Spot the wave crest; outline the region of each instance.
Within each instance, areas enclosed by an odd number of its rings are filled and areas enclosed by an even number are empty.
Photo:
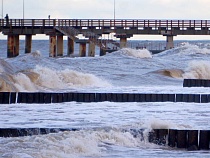
[[[151,52],[146,49],[134,49],[128,48],[124,48],[114,53],[119,53],[124,55],[127,56],[139,58],[152,58],[152,56]]]
[[[184,72],[183,70],[179,69],[163,69],[165,70],[160,70],[156,72],[159,73],[165,76],[171,77],[174,78],[182,78],[182,76]]]
[[[101,79],[92,74],[89,74],[67,69],[60,71],[53,70],[45,67],[38,66],[32,71],[34,72],[38,74],[39,74],[39,79],[37,80],[37,84],[40,86],[48,88],[58,89],[62,89],[76,87],[99,87],[103,87],[110,86],[110,84],[108,82],[104,81]]]
[[[192,79],[210,79],[210,66],[209,61],[191,61],[188,66],[184,74],[183,73],[183,78]]]

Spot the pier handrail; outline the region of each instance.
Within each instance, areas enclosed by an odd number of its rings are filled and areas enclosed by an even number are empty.
[[[143,28],[147,27],[159,29],[157,28],[168,28],[166,29],[175,28],[210,28],[210,20],[155,20],[151,19],[147,20],[141,19],[93,19],[9,19],[9,22],[4,19],[0,19],[0,27],[9,26],[7,25],[14,27],[48,27],[63,26],[84,27],[110,27],[117,28],[115,27],[132,28]]]

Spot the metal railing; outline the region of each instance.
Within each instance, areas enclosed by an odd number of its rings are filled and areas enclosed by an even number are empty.
[[[167,29],[174,28],[210,28],[210,20],[143,20],[133,19],[135,20],[129,19],[115,19],[117,20],[109,19],[11,19],[7,20],[3,19],[0,19],[0,25],[1,27],[5,26],[20,27],[49,27],[62,26],[83,27],[90,27],[88,28],[95,27],[96,29],[100,29],[102,27],[110,27],[114,29],[119,27],[128,28],[148,28],[148,27],[157,29],[160,28],[169,28]]]

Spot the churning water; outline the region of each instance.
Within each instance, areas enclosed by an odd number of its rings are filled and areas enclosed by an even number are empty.
[[[0,116],[0,120],[1,128],[73,128],[80,129],[76,131],[61,132],[54,134],[13,138],[0,138],[0,157],[5,158],[104,158],[168,157],[209,157],[210,151],[197,151],[191,152],[183,150],[173,149],[166,146],[159,146],[148,142],[148,133],[151,129],[156,128],[195,129],[210,129],[210,111],[208,103],[174,103],[170,102],[164,103],[115,103],[111,102],[91,103],[83,103],[69,102],[71,103],[47,104],[42,105],[34,104],[23,104],[1,105]],[[33,53],[27,54],[22,54],[15,58],[6,59],[6,45],[5,41],[1,41],[0,78],[0,91],[31,92],[104,92],[175,93],[209,93],[209,88],[183,88],[183,78],[193,78],[210,79],[210,50],[208,49],[209,43],[207,42],[202,43],[202,48],[192,44],[186,43],[176,48],[153,55],[147,49],[137,50],[127,48],[102,56],[80,58],[76,57],[48,58],[48,41],[35,41]],[[130,129],[146,129],[144,133],[135,137]],[[74,53],[78,53],[77,49]]]

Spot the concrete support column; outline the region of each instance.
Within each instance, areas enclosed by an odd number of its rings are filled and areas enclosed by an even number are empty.
[[[85,57],[86,55],[86,43],[80,43],[79,50],[79,56],[81,57]]]
[[[88,56],[90,57],[94,57],[95,55],[95,44],[91,42],[89,43]]]
[[[57,56],[63,56],[63,35],[58,35],[57,38]]]
[[[126,48],[127,46],[127,38],[125,37],[121,37],[120,40],[120,48]]]
[[[7,44],[7,56],[8,58],[15,57],[19,55],[19,35],[8,35]]]
[[[166,50],[174,48],[173,36],[172,35],[168,35],[167,37],[166,35]]]
[[[67,54],[68,56],[74,53],[74,41],[70,38],[68,38],[68,47]]]
[[[32,43],[32,35],[26,35],[25,38],[25,53],[31,53]]]
[[[50,46],[49,51],[49,57],[56,57],[56,35],[50,35],[49,39],[50,43],[50,45],[49,48]]]
[[[8,35],[7,40],[7,57],[9,58],[14,57],[14,44],[15,40],[14,42],[14,36],[12,35]]]
[[[15,57],[19,55],[19,35],[14,35],[14,41],[15,39],[14,46],[14,57]]]

